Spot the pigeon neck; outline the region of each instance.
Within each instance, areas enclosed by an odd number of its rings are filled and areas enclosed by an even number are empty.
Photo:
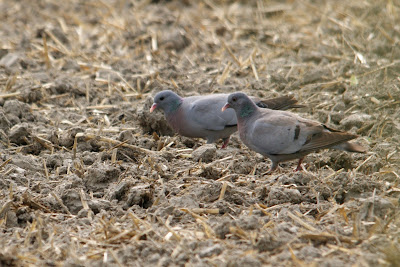
[[[177,100],[173,100],[170,104],[165,111],[168,114],[174,113],[177,109],[178,110],[182,103],[182,99],[175,99]]]
[[[240,118],[245,118],[251,116],[256,110],[257,109],[255,105],[251,103],[247,103],[243,105],[238,114]]]

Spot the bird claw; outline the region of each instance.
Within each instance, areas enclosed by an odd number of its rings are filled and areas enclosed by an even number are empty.
[[[223,140],[224,141],[222,146],[221,149],[225,149],[226,148],[228,144],[230,139],[228,138]]]
[[[297,166],[296,170],[295,168],[293,172],[302,171],[305,169],[300,165],[298,166]]]
[[[299,171],[303,171],[304,170],[301,164],[302,164],[302,163],[304,159],[304,157],[302,158],[300,158],[298,162],[298,164],[295,170],[293,171],[295,172]]]

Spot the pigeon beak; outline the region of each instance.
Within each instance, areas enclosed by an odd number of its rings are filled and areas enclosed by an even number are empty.
[[[231,108],[230,107],[229,103],[227,103],[222,107],[221,111],[224,112],[227,108]]]
[[[154,102],[150,109],[150,113],[151,113],[157,108],[157,104],[155,103]]]

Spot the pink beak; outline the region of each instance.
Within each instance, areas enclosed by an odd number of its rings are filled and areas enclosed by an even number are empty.
[[[226,103],[222,108],[221,110],[222,112],[229,108],[230,108],[230,107],[229,103]]]
[[[157,104],[155,103],[154,102],[150,109],[150,113],[151,113],[157,108]]]

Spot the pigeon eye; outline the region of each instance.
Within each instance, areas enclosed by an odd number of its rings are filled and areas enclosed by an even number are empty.
[[[160,101],[163,101],[164,99],[164,97],[160,97]]]
[[[234,97],[233,99],[232,97],[232,101],[235,102],[238,100]]]

